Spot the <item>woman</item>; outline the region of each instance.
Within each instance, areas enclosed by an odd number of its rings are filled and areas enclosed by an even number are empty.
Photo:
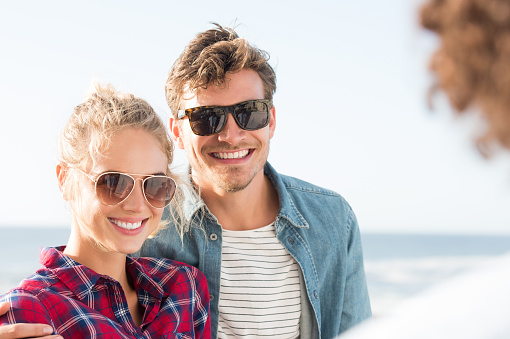
[[[0,324],[23,323],[44,323],[52,326],[55,333],[67,338],[185,338],[210,337],[209,298],[205,277],[196,268],[170,260],[153,258],[131,258],[126,255],[137,251],[147,237],[156,232],[160,225],[163,209],[170,204],[176,189],[176,184],[169,169],[173,147],[164,125],[147,102],[132,95],[119,93],[111,85],[104,87],[96,86],[95,91],[80,105],[76,107],[60,138],[60,161],[56,168],[60,190],[72,209],[73,219],[71,234],[67,246],[42,249],[40,262],[45,266],[0,299],[11,303],[11,310],[0,318]],[[172,204],[178,209],[178,201]]]

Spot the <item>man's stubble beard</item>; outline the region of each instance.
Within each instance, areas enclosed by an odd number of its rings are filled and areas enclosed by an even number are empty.
[[[260,171],[263,171],[265,163],[267,162],[269,151],[269,147],[270,145],[268,141],[267,149],[265,153],[254,166],[253,171],[249,175],[248,179],[241,182],[238,180],[234,180],[237,172],[239,172],[239,167],[234,166],[230,167],[226,167],[224,173],[216,173],[216,175],[210,173],[205,179],[213,184],[225,192],[230,193],[234,193],[239,192],[247,188],[251,184],[253,180]],[[259,152],[262,148],[256,148]]]

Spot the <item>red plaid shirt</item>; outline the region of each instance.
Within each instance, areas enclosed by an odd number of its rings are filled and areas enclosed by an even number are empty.
[[[140,303],[144,310],[142,325],[138,328],[132,320],[124,293],[120,284],[108,276],[98,274],[92,270],[76,262],[62,253],[64,247],[59,248],[46,248],[41,251],[41,262],[46,268],[40,269],[30,277],[22,281],[19,286],[0,298],[0,301],[11,301],[11,309],[6,315],[0,316],[0,325],[16,323],[44,323],[52,326],[55,334],[68,338],[210,338],[209,297],[205,276],[197,269],[191,266],[167,259],[153,258],[127,258],[126,269],[133,279]]]

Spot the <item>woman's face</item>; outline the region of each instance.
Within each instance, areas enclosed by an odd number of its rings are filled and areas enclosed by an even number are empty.
[[[136,180],[135,186],[127,199],[114,206],[105,206],[96,198],[94,182],[81,172],[76,173],[80,187],[74,194],[74,199],[70,202],[75,213],[75,231],[79,232],[79,239],[81,246],[100,245],[103,250],[128,254],[135,252],[139,249],[146,238],[158,227],[163,211],[153,207],[145,200],[142,190],[142,180]],[[144,179],[146,175],[166,175],[168,164],[167,158],[156,138],[144,130],[127,127],[114,134],[109,145],[101,155],[101,157],[95,160],[91,168],[82,168],[94,179],[104,172],[120,172],[129,174],[136,179]]]

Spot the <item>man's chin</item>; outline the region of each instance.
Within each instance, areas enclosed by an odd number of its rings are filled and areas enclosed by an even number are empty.
[[[224,180],[216,181],[216,185],[224,191],[228,193],[234,193],[239,192],[243,190],[247,187],[248,187],[252,180],[251,178],[248,182],[234,182],[226,180]]]
[[[255,176],[253,173],[236,173],[232,171],[227,172],[229,173],[217,173],[211,177],[212,181],[219,188],[228,193],[234,193],[239,192],[247,188],[252,182]]]

